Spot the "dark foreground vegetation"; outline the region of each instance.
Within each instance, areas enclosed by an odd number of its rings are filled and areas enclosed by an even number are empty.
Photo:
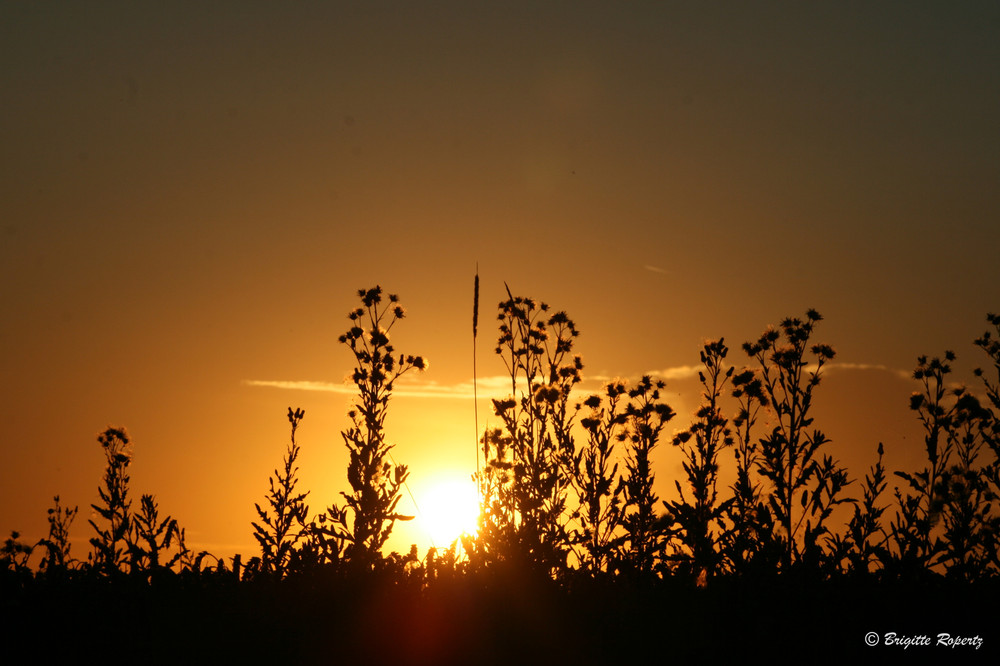
[[[352,352],[357,395],[343,439],[350,456],[342,502],[313,513],[297,481],[297,429],[306,414],[289,408],[290,442],[251,527],[261,552],[225,560],[186,548],[183,529],[147,494],[135,506],[129,494],[130,438],[123,428],[109,428],[98,438],[107,463],[85,560],[72,556],[68,535],[78,511],[53,502],[48,537],[30,546],[13,533],[0,552],[0,600],[7,653],[78,659],[86,654],[111,662],[472,663],[587,663],[742,658],[755,654],[770,662],[826,662],[834,658],[984,660],[998,651],[1000,518],[1000,316],[988,315],[990,329],[974,342],[989,361],[975,388],[955,388],[948,378],[956,355],[918,359],[910,405],[923,427],[927,461],[922,469],[886,472],[882,444],[872,444],[873,464],[863,477],[854,477],[827,453],[828,440],[813,422],[814,397],[835,350],[813,339],[821,315],[811,310],[742,345],[746,365],[730,365],[724,340],[711,341],[701,352],[703,399],[690,428],[665,441],[662,432],[675,413],[660,397],[665,384],[653,377],[607,385],[601,395],[577,396],[583,365],[573,351],[577,331],[570,317],[531,299],[511,296],[499,305],[497,352],[511,375],[511,395],[493,403],[500,427],[483,432],[478,480],[482,498],[479,532],[442,551],[382,553],[396,521],[410,519],[397,509],[409,470],[392,461],[384,427],[395,380],[427,365],[423,357],[396,352],[388,333],[405,316],[397,298],[376,288],[358,292],[361,301],[340,341]],[[651,461],[664,443],[683,452],[685,473],[670,500],[656,496]],[[732,465],[736,482],[720,488],[721,465]],[[472,330],[478,331],[478,283]]]

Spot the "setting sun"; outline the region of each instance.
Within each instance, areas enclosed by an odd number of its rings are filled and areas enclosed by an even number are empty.
[[[419,505],[419,521],[434,546],[445,549],[463,534],[473,534],[477,531],[478,499],[475,484],[469,479],[448,477],[440,478],[424,489],[417,498]]]

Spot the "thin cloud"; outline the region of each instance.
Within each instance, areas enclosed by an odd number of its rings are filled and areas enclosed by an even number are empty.
[[[433,381],[399,380],[394,387],[393,395],[397,397],[461,399],[472,399],[476,394],[480,399],[505,398],[511,394],[510,376],[499,375],[478,378],[475,393],[472,381],[449,384],[439,384]],[[244,380],[243,385],[288,390],[317,391],[354,395],[358,390],[353,384],[300,380]],[[836,362],[823,365],[826,372],[865,371],[885,372],[903,379],[912,379],[912,372],[891,368],[881,364]],[[650,377],[671,381],[696,379],[703,368],[699,365],[683,365],[654,370],[647,373]],[[594,392],[600,392],[605,385],[613,380],[631,383],[634,379],[601,375],[586,376],[574,389],[573,394],[582,396]],[[810,363],[805,369],[813,373],[818,366]],[[518,385],[519,390],[523,390],[523,385]]]
[[[510,393],[510,378],[501,376],[479,378],[475,393],[472,381],[448,385],[443,385],[432,381],[420,382],[399,380],[395,383],[393,389],[393,397],[466,399],[472,399],[477,393],[480,398],[504,397]],[[249,386],[290,390],[327,392],[353,395],[357,393],[357,388],[354,384],[345,382],[341,383],[322,381],[292,380],[244,380],[243,384]]]
[[[832,362],[824,365],[825,370],[832,372],[849,371],[872,371],[890,373],[902,379],[912,379],[912,372],[893,368],[880,364]],[[806,366],[806,370],[813,373],[817,368],[817,364],[810,364]]]
[[[511,395],[511,380],[509,376],[498,375],[478,378],[475,390],[471,380],[452,384],[439,384],[435,382],[410,379],[397,381],[393,388],[393,397],[453,399],[463,399],[472,400],[475,395],[480,399],[502,399]],[[325,381],[291,380],[243,380],[243,385],[247,386],[285,390],[324,392],[351,395],[357,394],[357,387],[349,382],[337,383]],[[594,377],[588,377],[576,386],[570,396],[574,399],[585,397],[591,393],[601,391],[609,379],[604,381]],[[519,382],[517,389],[522,392],[525,388],[523,382]]]
[[[284,389],[289,390],[318,391],[338,393],[352,393],[346,384],[334,384],[329,382],[307,381],[267,380],[243,380],[243,384],[249,386]]]
[[[893,368],[880,364],[875,364],[840,362],[834,362],[824,364],[824,371],[831,372],[854,371],[872,371],[889,373],[903,379],[912,379],[912,372]],[[656,370],[649,372],[650,376],[666,380],[681,380],[697,378],[699,372],[703,370],[702,366],[694,365],[685,365]],[[810,364],[805,367],[806,371],[814,372],[817,368],[817,364]]]
[[[648,265],[644,265],[643,268],[648,271],[655,273],[662,274],[666,274],[667,271],[664,269],[656,266]]]
[[[701,366],[684,365],[686,366],[678,366],[652,371],[648,373],[652,377],[667,380],[679,380],[696,378],[702,369]]]

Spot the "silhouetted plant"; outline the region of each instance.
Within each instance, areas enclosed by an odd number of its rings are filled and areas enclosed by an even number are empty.
[[[400,589],[406,589],[411,592],[419,592],[425,582],[425,571],[422,565],[416,544],[412,544],[409,550],[405,555],[394,551],[374,561],[373,571],[377,579],[389,581]]]
[[[756,481],[759,462],[758,443],[754,434],[757,421],[769,404],[759,373],[751,369],[744,369],[732,376],[732,395],[737,401],[738,411],[732,422],[736,468],[736,480],[731,487],[732,501],[727,507],[726,516],[729,526],[720,537],[721,556],[727,570],[742,576],[753,567],[760,571],[773,570],[781,556],[780,544],[775,543],[773,518],[761,495],[761,484]]]
[[[10,535],[0,547],[0,564],[2,564],[4,570],[18,574],[30,574],[30,569],[28,562],[33,550],[33,548],[20,540],[20,533],[16,531],[12,531]]]
[[[926,569],[934,564],[941,545],[931,541],[931,528],[936,519],[936,509],[932,495],[936,479],[940,476],[947,461],[942,461],[939,449],[943,423],[947,418],[946,409],[942,404],[946,393],[944,377],[952,371],[948,362],[955,357],[950,351],[945,354],[945,361],[935,358],[928,362],[926,357],[920,357],[913,377],[922,382],[924,391],[911,395],[910,408],[916,411],[924,429],[925,446],[930,467],[914,474],[896,470],[895,475],[904,479],[917,494],[903,494],[897,487],[894,491],[899,509],[891,527],[894,541],[898,550],[893,566],[907,572]]]
[[[247,567],[252,571],[258,571],[266,575],[274,574],[280,577],[286,575],[291,561],[296,554],[296,546],[300,540],[308,537],[307,506],[304,501],[309,492],[296,493],[298,468],[296,464],[300,449],[295,439],[296,431],[304,415],[304,410],[289,407],[287,416],[291,427],[290,441],[284,456],[282,470],[275,470],[269,481],[270,488],[267,497],[270,510],[262,509],[258,502],[254,505],[261,522],[252,522],[254,536],[261,548],[261,557]]]
[[[358,390],[358,398],[349,414],[353,425],[341,434],[349,452],[348,479],[352,489],[350,493],[342,492],[345,502],[343,507],[333,504],[314,526],[325,542],[324,558],[339,557],[341,552],[354,563],[371,568],[381,557],[381,548],[389,537],[397,520],[411,520],[412,516],[397,513],[401,489],[408,475],[407,466],[390,463],[392,446],[386,442],[384,426],[394,382],[411,369],[424,370],[427,362],[420,356],[396,354],[387,335],[395,323],[405,315],[396,295],[390,294],[386,303],[380,287],[358,291],[362,306],[348,314],[353,326],[338,340],[349,347],[356,360],[352,379]]]
[[[430,585],[436,582],[458,580],[464,573],[464,563],[460,561],[458,547],[459,542],[455,541],[448,548],[440,549],[433,547],[429,548],[424,559],[419,575],[423,577],[424,586]],[[416,548],[414,544],[411,554],[416,558]]]
[[[108,575],[119,573],[128,562],[128,543],[131,526],[130,501],[128,497],[129,476],[127,470],[131,460],[129,437],[123,428],[108,428],[97,437],[105,455],[107,464],[104,476],[104,487],[98,487],[101,505],[91,505],[95,512],[108,524],[102,528],[92,519],[88,521],[98,534],[89,540],[94,549],[91,555],[92,566]]]
[[[983,417],[982,409],[974,397],[966,394],[966,400],[961,400],[957,417],[958,429],[956,445],[957,463],[949,467],[939,480],[935,493],[943,504],[941,514],[944,548],[943,556],[948,575],[967,582],[989,573],[990,562],[996,558],[998,520],[992,510],[992,503],[996,498],[978,462],[984,442],[979,432]]]
[[[820,383],[823,366],[836,355],[834,350],[827,344],[808,345],[814,326],[822,317],[814,310],[808,310],[805,319],[786,318],[779,329],[769,329],[754,343],[744,343],[744,351],[759,364],[763,386],[776,421],[771,432],[760,440],[759,472],[772,484],[767,506],[780,529],[777,538],[783,546],[783,565],[786,570],[802,558],[810,565],[818,565],[822,555],[819,538],[828,533],[825,522],[836,505],[853,501],[839,497],[848,482],[846,471],[828,455],[818,458],[819,449],[829,441],[820,430],[808,430],[813,422],[810,412],[814,390]],[[809,370],[806,358],[807,350],[815,357],[814,369]],[[798,546],[798,534],[804,519],[802,546]]]
[[[159,516],[159,508],[153,496],[145,493],[140,500],[140,512],[132,517],[132,532],[129,536],[130,571],[133,573],[142,572],[150,576],[169,570],[183,558],[186,550],[183,546],[182,530],[175,519],[168,515],[161,520]]]
[[[579,421],[587,434],[586,443],[575,453],[573,480],[580,506],[570,516],[579,525],[571,533],[571,541],[577,548],[577,558],[582,569],[595,573],[607,571],[609,564],[621,558],[617,553],[621,541],[620,528],[623,515],[623,500],[624,484],[618,473],[616,445],[625,440],[627,393],[624,383],[615,382],[605,385],[606,404],[601,395],[590,395],[583,404],[590,409],[589,415]]]
[[[883,568],[889,556],[888,545],[888,535],[882,525],[882,517],[887,507],[879,505],[879,501],[887,486],[884,466],[882,460],[884,452],[883,443],[878,443],[878,459],[865,476],[862,500],[854,505],[854,511],[845,535],[831,535],[828,540],[831,551],[830,559],[834,567],[834,572],[858,576],[867,576]]]
[[[989,404],[985,408],[984,421],[981,432],[986,443],[993,452],[995,456],[1000,457],[1000,314],[987,314],[987,319],[994,327],[993,331],[988,330],[974,342],[987,356],[993,367],[992,377],[981,368],[974,368],[974,374],[982,383]],[[989,470],[991,481],[995,489],[1000,493],[1000,481],[997,477],[1000,466],[992,465]]]
[[[720,403],[726,388],[735,371],[734,367],[722,368],[728,349],[722,339],[705,344],[699,354],[704,368],[699,374],[699,379],[703,386],[703,401],[695,416],[695,422],[686,430],[673,437],[673,445],[679,447],[685,459],[682,463],[691,493],[690,499],[686,498],[679,480],[674,482],[681,500],[666,503],[675,524],[675,536],[683,548],[671,558],[680,565],[680,573],[697,578],[702,585],[721,568],[722,551],[717,546],[717,540],[726,530],[723,519],[734,499],[718,502],[717,483],[719,470],[718,457],[722,449],[734,445],[734,439],[728,420],[723,414]]]
[[[903,495],[897,487],[894,492],[899,508],[891,529],[897,551],[894,566],[906,573],[926,570],[938,565],[943,546],[938,538],[932,538],[932,529],[938,521],[941,508],[940,497],[935,497],[934,490],[945,471],[951,454],[952,440],[948,433],[951,428],[954,406],[947,406],[947,391],[945,377],[952,372],[950,363],[955,359],[954,352],[946,351],[944,359],[922,356],[918,358],[918,365],[913,377],[922,383],[923,391],[912,393],[909,407],[916,412],[924,430],[925,449],[929,466],[916,473],[896,471],[895,475],[905,480],[916,493]]]
[[[512,398],[493,401],[494,410],[504,427],[487,431],[483,438],[485,466],[480,485],[484,500],[479,555],[502,560],[517,560],[553,573],[564,568],[570,541],[565,522],[574,446],[571,430],[575,410],[570,408],[570,391],[580,381],[581,359],[571,355],[574,340],[578,334],[574,324],[563,311],[548,316],[549,305],[513,295],[499,305],[499,337],[496,352],[503,360],[511,378]]]
[[[461,537],[464,549],[469,554],[473,567],[478,570],[497,561],[502,561],[512,556],[516,549],[518,524],[513,493],[513,467],[512,438],[506,435],[497,427],[484,432],[481,440],[484,462],[477,479],[481,501],[477,535],[465,535]]]
[[[947,388],[946,377],[951,373],[956,354],[948,350],[943,359],[920,357],[913,377],[922,383],[923,391],[911,395],[910,406],[917,413],[923,427],[928,466],[916,473],[895,472],[915,493],[896,491],[899,510],[892,526],[892,535],[897,548],[892,564],[904,575],[942,568],[951,576],[965,580],[977,577],[996,564],[997,531],[1000,525],[991,508],[997,494],[990,487],[990,477],[995,475],[996,457],[983,467],[979,461],[984,445],[991,442],[994,422],[994,416],[965,387]]]
[[[48,536],[38,543],[45,548],[45,554],[39,565],[39,570],[51,575],[58,571],[66,569],[72,561],[70,553],[69,530],[78,513],[78,507],[69,508],[61,506],[58,494],[54,498],[54,506],[47,510],[47,518],[49,525]]]
[[[660,400],[660,392],[665,386],[664,382],[644,375],[633,389],[628,390],[629,403],[626,409],[626,471],[623,490],[624,512],[622,523],[625,532],[623,561],[619,565],[619,569],[644,575],[653,574],[663,549],[663,539],[668,531],[669,519],[657,513],[656,508],[659,498],[653,490],[655,476],[651,464],[651,453],[658,443],[662,428],[674,415],[672,409]]]
[[[981,368],[976,368],[973,373],[981,379],[988,398],[994,409],[1000,410],[1000,315],[989,313],[986,320],[995,327],[993,331],[988,330],[973,343],[984,351],[993,365],[993,379],[986,375]]]
[[[194,551],[187,547],[185,532],[184,528],[180,528],[175,534],[177,558],[171,566],[175,566],[180,572],[192,575],[206,574],[217,575],[229,575],[233,573],[226,567],[224,559],[217,556],[205,550],[199,551]],[[233,559],[239,561],[240,556],[236,555]],[[214,561],[214,565],[208,563]]]
[[[975,375],[981,380],[989,405],[983,408],[981,433],[993,456],[993,462],[983,467],[982,474],[989,486],[992,498],[1000,497],[1000,315],[989,313],[986,320],[993,326],[993,330],[988,330],[974,342],[987,356],[992,365],[992,377],[979,368],[974,369]],[[991,527],[992,545],[986,548],[988,556],[988,565],[993,573],[1000,572],[1000,531],[997,524],[998,519],[994,517]]]

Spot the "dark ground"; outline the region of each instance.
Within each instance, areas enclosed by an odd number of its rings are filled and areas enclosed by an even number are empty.
[[[844,581],[794,585],[780,579],[750,582],[716,580],[704,590],[670,581],[627,582],[582,580],[559,587],[545,579],[493,575],[439,581],[425,591],[385,581],[308,578],[247,583],[224,578],[170,576],[150,584],[80,578],[71,581],[3,580],[3,663],[131,663],[298,664],[375,663],[398,664],[571,664],[732,662],[737,663],[997,663],[1000,647],[1000,585],[992,581],[965,587],[934,580],[915,585]],[[982,645],[937,646],[940,633],[982,640]],[[910,638],[910,646],[884,644],[892,632],[898,642]],[[876,646],[865,645],[867,633],[879,638]]]

